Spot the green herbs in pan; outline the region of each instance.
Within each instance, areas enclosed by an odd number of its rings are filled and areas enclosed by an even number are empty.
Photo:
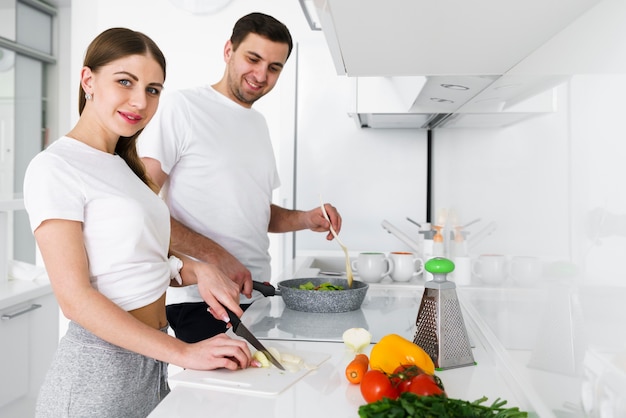
[[[340,290],[344,290],[343,286],[334,285],[329,282],[326,282],[316,286],[313,283],[309,281],[309,282],[300,285],[298,289],[305,290],[314,290],[327,291]]]
[[[419,396],[409,392],[404,392],[395,400],[387,398],[368,404],[359,407],[359,418],[408,418],[412,417],[427,418],[481,418],[485,417],[512,418],[528,418],[528,413],[521,411],[516,407],[512,408],[504,408],[506,402],[498,399],[490,405],[483,405],[487,398],[483,397],[473,402],[449,398],[442,396]]]

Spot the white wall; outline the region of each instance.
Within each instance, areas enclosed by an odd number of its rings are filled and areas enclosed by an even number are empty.
[[[382,228],[381,221],[387,220],[398,227],[407,227],[417,235],[418,229],[406,220],[407,216],[420,222],[426,220],[426,131],[411,129],[361,129],[347,112],[351,89],[348,78],[337,76],[325,40],[320,39],[301,42],[298,61],[296,208],[311,208],[320,204],[320,196],[337,207],[343,218],[341,240],[355,256],[361,251],[405,251],[411,249]],[[341,251],[336,242],[326,240],[318,233],[304,231],[296,233],[296,253],[328,251]]]
[[[441,130],[435,132],[436,171],[434,175],[437,207],[458,207],[467,218],[481,217],[484,221],[493,220],[499,225],[495,233],[474,248],[473,255],[484,253],[502,253],[508,255],[531,255],[541,257],[564,274],[574,277],[584,284],[608,284],[624,286],[624,275],[620,261],[626,253],[626,195],[624,191],[626,144],[623,131],[623,98],[626,93],[626,74],[614,75],[580,75],[558,88],[558,111],[554,114],[537,117],[509,128],[497,130]]]

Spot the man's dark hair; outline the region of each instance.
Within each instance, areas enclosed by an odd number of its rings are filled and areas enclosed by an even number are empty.
[[[254,33],[268,39],[273,42],[284,43],[288,45],[288,58],[292,50],[293,46],[292,38],[288,29],[284,24],[273,17],[259,12],[254,12],[240,18],[235,25],[230,40],[235,51],[249,33]]]

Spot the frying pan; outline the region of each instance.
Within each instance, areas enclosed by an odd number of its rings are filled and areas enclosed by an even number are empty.
[[[353,281],[351,289],[349,288],[347,279],[337,278],[301,278],[285,280],[278,283],[277,289],[268,282],[253,281],[253,288],[261,293],[265,296],[282,296],[284,302],[287,308],[298,311],[306,312],[325,313],[332,313],[353,311],[359,309],[369,288],[368,284],[358,280]],[[332,290],[328,291],[308,290],[299,289],[299,285],[311,282],[314,286],[318,286],[324,283],[330,283],[335,286],[342,286],[345,290]]]

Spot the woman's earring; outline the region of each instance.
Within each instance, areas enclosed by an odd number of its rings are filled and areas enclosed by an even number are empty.
[[[87,100],[91,100],[93,96],[91,96],[93,95],[89,93],[85,93],[85,99]]]

